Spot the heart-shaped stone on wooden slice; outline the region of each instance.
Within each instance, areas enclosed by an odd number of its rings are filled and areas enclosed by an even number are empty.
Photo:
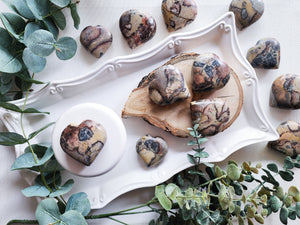
[[[103,147],[105,143],[107,138],[105,129],[102,125],[91,120],[85,120],[77,126],[75,125],[68,125],[62,132],[60,140],[60,144],[63,150],[69,155],[73,158],[82,163],[88,166],[93,162]]]
[[[166,65],[158,69],[153,75],[152,80],[149,84],[149,95],[152,101],[157,104],[162,105],[167,105],[184,100],[190,97],[189,90],[185,82],[183,75],[178,68],[172,65]]]
[[[156,104],[149,98],[149,83],[151,82],[153,74],[160,68],[155,69],[142,79],[137,88],[132,91],[122,111],[122,117],[127,118],[131,116],[140,117],[147,121],[151,124],[172,134],[179,137],[189,137],[189,131],[186,129],[192,127],[190,104],[191,101],[196,101],[202,99],[207,99],[220,98],[225,101],[230,110],[230,118],[224,129],[229,127],[236,119],[241,111],[243,100],[243,90],[237,75],[230,67],[230,76],[231,78],[226,86],[220,89],[195,93],[192,92],[192,65],[196,58],[202,54],[192,53],[183,53],[172,58],[166,63],[163,65],[173,65],[181,71],[191,95],[192,97],[169,105],[163,106]]]
[[[121,15],[119,22],[119,27],[121,31],[122,34],[127,41],[130,48],[133,49],[142,44],[143,44],[151,39],[155,35],[156,31],[156,23],[154,18],[140,11],[136,10],[128,10]]]
[[[177,30],[182,28],[194,21],[197,15],[197,5],[195,1],[193,0],[163,0],[162,3],[161,7],[163,16],[164,17],[165,23],[169,32]]]
[[[279,77],[273,82],[270,95],[270,106],[275,107],[286,109],[300,109],[300,75],[292,74],[286,74]]]
[[[216,54],[212,53],[199,54],[201,55],[194,61],[192,68],[193,81],[192,88],[193,86],[193,91],[197,92],[223,88],[226,85],[230,78],[230,73],[231,71],[229,66],[219,58]]]
[[[250,48],[247,53],[247,58],[250,63],[254,68],[273,69],[278,69],[280,61],[280,44],[276,39],[272,38],[266,38],[259,40],[254,47]]]
[[[299,122],[291,121],[286,121],[288,122],[284,122],[277,127],[277,131],[280,136],[278,140],[269,142],[269,146],[273,149],[281,152],[294,158],[299,154],[300,154],[300,124]]]
[[[100,25],[96,25],[98,26],[88,26],[81,32],[80,39],[81,44],[93,55],[98,58],[100,58],[108,50],[112,43],[113,37],[112,39],[112,34],[107,29]]]
[[[199,125],[197,129],[202,136],[209,136],[214,135],[224,130],[230,118],[230,110],[225,101],[221,99],[204,99],[200,100],[191,102],[191,114],[193,127],[197,124]]]
[[[235,15],[236,26],[241,30],[249,26],[254,23],[259,19],[260,19],[264,12],[264,4],[262,0],[232,0],[231,5],[230,3],[229,11],[232,11]]]
[[[166,142],[163,138],[159,137],[152,137],[151,135],[147,134],[139,139],[136,144],[136,150],[140,157],[141,157],[148,167],[156,165],[160,163],[165,155],[166,155],[168,150],[168,146]]]

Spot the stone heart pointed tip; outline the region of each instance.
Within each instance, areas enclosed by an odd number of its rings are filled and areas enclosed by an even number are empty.
[[[195,1],[193,0],[163,0],[161,6],[162,12],[168,31],[171,32],[182,28],[194,21],[197,15],[197,5]]]
[[[250,48],[247,53],[247,58],[250,63],[254,68],[273,69],[277,69],[279,68],[280,60],[280,43],[274,38],[266,38],[259,40],[254,47]]]
[[[60,144],[63,150],[64,151],[73,158],[87,166],[91,165],[102,149],[106,141],[106,131],[102,125],[91,120],[85,120],[77,126],[75,125],[68,125],[62,132],[60,140]]]
[[[80,40],[81,44],[94,56],[98,58],[102,57],[102,55],[104,55],[111,45],[113,40],[112,35],[107,29],[100,25],[96,25],[98,26],[88,26],[81,31]]]
[[[262,0],[232,0],[231,5],[230,3],[229,11],[232,11],[235,15],[236,26],[241,30],[249,26],[254,23],[258,20],[260,19],[264,12],[264,4]]]
[[[152,39],[156,32],[156,23],[154,18],[140,11],[136,10],[128,10],[121,15],[119,22],[119,27],[121,31],[122,34],[127,41],[130,48],[133,49],[140,45],[141,45]]]
[[[149,96],[153,102],[159,105],[167,105],[184,100],[190,98],[190,93],[185,81],[183,75],[178,68],[172,65],[167,65],[159,68],[152,76],[152,80],[149,84]]]

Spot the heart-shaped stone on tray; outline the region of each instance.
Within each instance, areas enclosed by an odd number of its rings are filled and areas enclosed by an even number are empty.
[[[159,137],[152,137],[151,135],[147,134],[139,139],[136,144],[136,150],[139,155],[146,164],[148,167],[156,165],[162,161],[163,157],[167,154],[168,148],[168,146],[166,142],[163,138]]]
[[[60,144],[63,150],[69,155],[73,158],[82,163],[88,166],[94,161],[103,147],[105,143],[107,138],[105,129],[102,125],[91,120],[85,120],[77,126],[69,124],[62,132],[60,140]]]
[[[152,76],[152,80],[149,84],[149,95],[152,101],[157,104],[162,105],[167,105],[184,100],[190,97],[189,90],[184,79],[183,75],[178,68],[172,65],[167,65],[159,68]]]
[[[109,30],[100,25],[96,25],[98,26],[88,26],[81,32],[80,39],[81,44],[93,55],[98,58],[99,58],[104,54],[105,54],[111,45],[113,40],[112,35]]]
[[[156,31],[156,23],[154,18],[140,11],[136,10],[128,10],[121,15],[119,22],[119,27],[121,31],[122,34],[127,41],[130,48],[133,49],[142,44],[150,40],[155,35]]]
[[[206,91],[214,89],[220,89],[226,85],[230,78],[230,67],[224,62],[214,53],[206,53],[204,54],[200,54],[198,58],[194,62],[192,68],[193,81],[192,85],[193,91],[197,92]]]
[[[204,100],[200,100],[191,102],[191,114],[193,126],[197,124],[200,126],[197,129],[199,133],[205,136],[209,136],[214,135],[224,130],[225,127],[230,117],[230,110],[225,101],[224,101],[220,99],[202,99]]]
[[[164,17],[165,23],[169,32],[177,30],[182,28],[194,21],[197,15],[197,5],[195,1],[193,0],[163,0],[162,3],[161,7],[163,16]]]
[[[276,39],[272,38],[265,38],[258,41],[255,46],[249,49],[247,54],[247,58],[251,65],[255,68],[272,69],[276,69],[279,67],[280,59],[280,44]]]
[[[300,155],[300,123],[293,121],[286,121],[288,122],[284,122],[277,127],[277,131],[280,136],[278,140],[269,142],[269,146],[273,149],[281,152],[294,158],[296,158],[299,153]]]
[[[260,19],[264,12],[264,4],[262,0],[232,0],[231,5],[230,3],[229,11],[232,11],[235,15],[236,26],[241,30],[249,26],[254,23],[259,19]]]

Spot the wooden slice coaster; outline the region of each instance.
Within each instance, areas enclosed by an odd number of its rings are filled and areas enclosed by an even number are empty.
[[[133,116],[143,118],[151,124],[164,130],[178,137],[188,137],[189,135],[187,128],[192,127],[191,113],[190,106],[190,102],[195,100],[204,99],[220,98],[225,101],[230,110],[230,118],[224,129],[229,127],[236,119],[240,113],[243,102],[243,90],[237,75],[231,68],[230,78],[227,84],[221,89],[197,93],[192,93],[192,74],[191,74],[193,62],[200,55],[196,53],[182,53],[172,58],[166,63],[163,65],[174,65],[182,72],[191,94],[191,98],[170,105],[162,106],[155,104],[150,100],[148,87],[149,83],[152,79],[153,75],[157,69],[153,71],[142,79],[137,88],[132,91],[122,111],[122,117],[125,118]]]

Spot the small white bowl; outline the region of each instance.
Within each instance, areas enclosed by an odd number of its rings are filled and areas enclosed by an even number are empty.
[[[127,135],[126,130],[120,117],[111,109],[103,105],[92,103],[84,103],[75,106],[63,113],[56,123],[52,136],[52,145],[56,159],[60,163],[62,167],[74,174],[88,177],[97,176],[105,173],[112,169],[120,160],[125,150]],[[83,164],[73,158],[63,151],[60,144],[60,138],[63,131],[70,124],[78,125],[85,120],[92,120],[102,125],[106,131],[107,135],[107,139],[102,150],[99,153],[93,163],[89,167]]]

